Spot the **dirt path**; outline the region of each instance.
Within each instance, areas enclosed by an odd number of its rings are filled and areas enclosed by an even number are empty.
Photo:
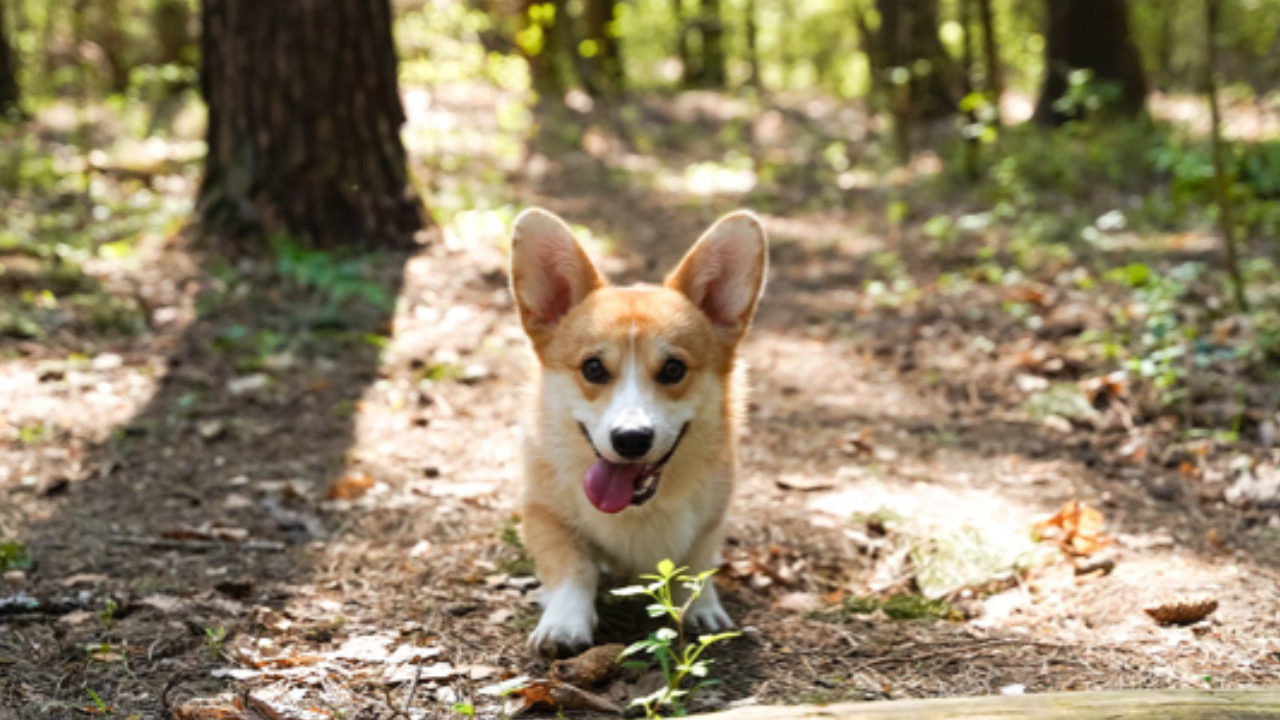
[[[0,364],[4,427],[15,437],[0,447],[0,523],[31,554],[32,566],[8,573],[0,607],[0,717],[78,717],[100,697],[120,717],[165,717],[165,708],[231,707],[231,688],[300,717],[452,717],[459,701],[493,717],[500,701],[475,691],[506,677],[548,672],[522,645],[537,616],[529,563],[519,547],[515,447],[527,355],[506,290],[503,250],[485,236],[452,234],[405,262],[384,258],[372,279],[400,293],[397,309],[326,316],[321,292],[282,286],[264,265],[229,271],[171,244],[145,249],[154,330],[139,338],[76,338],[77,345],[17,345]],[[815,210],[804,193],[787,190],[763,213],[773,241],[770,286],[744,353],[753,370],[749,429],[720,586],[745,635],[716,652],[718,685],[694,696],[694,709],[738,703],[920,697],[1136,687],[1248,687],[1280,681],[1280,573],[1273,514],[1245,513],[1211,501],[1175,467],[1117,460],[1115,429],[1047,426],[1026,413],[1012,357],[1037,338],[993,314],[974,314],[1001,302],[984,288],[888,308],[861,291],[887,249],[912,258],[903,272],[921,286],[937,279],[936,258],[882,228],[883,196],[857,191]],[[741,195],[677,192],[618,176],[625,151],[540,150],[509,183],[510,202],[544,205],[594,232],[609,270],[626,279],[655,279],[717,214],[744,201]],[[1029,526],[1070,500],[1084,500],[1106,513],[1113,572],[1078,577],[1062,557],[1034,560]],[[856,599],[917,592],[923,568],[980,535],[960,557],[981,580],[976,592],[949,594],[944,619],[894,620],[883,610],[858,615]],[[1207,625],[1160,628],[1140,611],[1145,604],[1187,592],[1211,594],[1220,605]],[[650,627],[635,605],[607,601],[600,641],[632,642]],[[643,676],[610,689],[620,701],[646,688]],[[679,169],[691,158],[659,150],[660,162]]]

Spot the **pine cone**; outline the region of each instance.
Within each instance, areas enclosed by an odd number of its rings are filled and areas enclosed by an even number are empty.
[[[1197,595],[1193,596],[1178,596],[1166,601],[1153,604],[1144,608],[1145,613],[1162,625],[1188,625],[1202,620],[1218,608],[1218,599],[1207,595]]]

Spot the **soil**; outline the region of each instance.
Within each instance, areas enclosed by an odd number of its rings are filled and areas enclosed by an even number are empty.
[[[460,717],[457,702],[492,718],[503,701],[478,690],[514,676],[548,677],[548,663],[527,653],[524,642],[537,617],[537,586],[518,540],[517,426],[530,360],[507,290],[503,248],[486,238],[446,233],[407,258],[381,257],[370,278],[400,298],[394,310],[327,310],[322,292],[281,282],[269,260],[220,266],[183,236],[145,245],[130,268],[103,270],[131,278],[149,312],[150,330],[138,336],[78,333],[37,343],[10,341],[0,369],[0,479],[0,528],[29,552],[31,566],[6,572],[0,602],[0,718],[71,718],[110,710],[113,717],[238,717],[242,707],[276,718]],[[916,231],[886,228],[880,191],[855,189],[828,204],[800,182],[763,213],[772,243],[769,286],[742,354],[751,367],[752,402],[719,588],[743,635],[711,650],[716,685],[694,693],[690,708],[1120,688],[1249,687],[1280,683],[1278,511],[1224,503],[1221,492],[1234,455],[1275,459],[1262,447],[1211,448],[1192,473],[1154,449],[1136,458],[1122,447],[1134,435],[1115,411],[1095,423],[1040,421],[1027,413],[1019,379],[1064,373],[1018,360],[1051,337],[1001,315],[1001,288],[981,286],[955,296],[939,292],[896,308],[875,305],[862,290],[880,252],[900,252],[909,277],[926,287],[948,261]],[[657,278],[720,213],[751,198],[647,187],[617,179],[626,152],[585,142],[532,147],[505,183],[513,205],[543,205],[613,243],[594,247],[620,281]],[[1024,572],[949,594],[944,619],[895,620],[883,611],[852,613],[853,599],[916,592],[916,567],[901,537],[943,538],[967,526],[1020,537],[1072,499],[1104,513],[1111,572],[1078,575],[1062,553]],[[604,597],[598,642],[633,642],[654,627],[640,605]],[[1218,609],[1199,625],[1158,626],[1142,607],[1184,593],[1213,596]],[[712,136],[727,120],[655,99],[647,113],[692,113]],[[698,156],[689,147],[654,151],[665,167],[681,169]],[[625,702],[654,678],[624,679],[601,693]],[[1047,319],[1072,302],[1065,290],[1043,308]],[[1067,364],[1067,381],[1107,370]],[[38,437],[18,432],[43,422]]]

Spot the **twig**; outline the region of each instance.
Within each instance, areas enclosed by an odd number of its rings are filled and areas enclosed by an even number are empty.
[[[287,547],[284,543],[269,541],[255,541],[231,542],[196,540],[180,540],[123,536],[111,536],[111,541],[119,544],[171,550],[184,550],[196,552],[215,550],[237,550],[267,552],[281,552]]]
[[[1244,282],[1239,263],[1238,250],[1236,246],[1231,201],[1223,154],[1221,132],[1221,114],[1219,108],[1215,73],[1216,69],[1217,24],[1219,9],[1219,0],[1205,0],[1206,38],[1206,65],[1205,90],[1210,104],[1212,161],[1214,169],[1214,183],[1219,209],[1219,216],[1227,263],[1235,302],[1240,312],[1248,312],[1249,308],[1244,289]]]
[[[420,662],[415,663],[415,673],[402,708],[402,712],[407,716],[418,685],[420,680],[422,666]]]

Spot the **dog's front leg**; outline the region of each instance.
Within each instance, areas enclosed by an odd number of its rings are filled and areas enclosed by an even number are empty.
[[[734,623],[720,603],[715,585],[712,577],[708,577],[703,584],[700,594],[691,604],[685,617],[686,623],[703,632],[717,632],[734,628]],[[722,529],[718,525],[703,532],[695,541],[690,550],[686,561],[690,575],[697,575],[718,566],[718,552],[722,542]],[[687,599],[689,591],[682,587],[677,597],[682,602]]]
[[[529,639],[530,648],[545,656],[554,657],[567,650],[580,649],[590,645],[597,618],[594,602],[599,578],[599,571],[580,541],[558,516],[541,504],[531,502],[526,504],[524,517],[525,543],[533,558],[543,587],[540,601],[544,608],[543,615]]]

